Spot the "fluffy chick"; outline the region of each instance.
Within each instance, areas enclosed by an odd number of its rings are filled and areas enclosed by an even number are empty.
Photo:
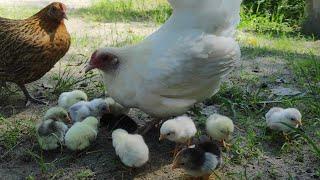
[[[115,149],[117,155],[119,156],[122,163],[129,167],[133,167],[135,168],[143,166],[148,160],[149,158],[149,150],[147,145],[146,145],[142,136],[137,134],[128,134],[128,132],[122,129],[118,129],[112,132],[112,140],[113,146]]]
[[[60,121],[68,123],[71,122],[71,121],[68,114],[66,110],[61,107],[53,107],[46,111],[46,112],[43,119],[44,121],[47,120],[51,119],[56,121]]]
[[[98,120],[94,117],[88,117],[81,122],[76,122],[67,132],[65,136],[65,144],[68,148],[69,149],[74,151],[77,150],[82,150],[86,148],[90,145],[90,143],[96,139],[98,132],[98,124],[99,124]]]
[[[63,144],[64,136],[66,132],[68,129],[67,125],[62,122],[53,120],[52,119],[49,119],[45,120],[36,126],[37,132],[37,137],[40,147],[45,150],[52,150],[57,148],[61,145]]]
[[[234,126],[233,121],[229,118],[225,116],[217,114],[210,115],[206,122],[206,129],[209,136],[214,140],[222,142],[224,147],[230,146],[228,145],[230,144],[226,144],[225,141],[230,139],[232,134],[234,131]]]
[[[69,92],[65,92],[60,95],[58,101],[58,106],[62,107],[67,110],[73,105],[77,103],[78,102],[83,101],[87,101],[88,99],[87,94],[84,92],[80,90],[76,90]]]
[[[221,155],[221,151],[218,145],[214,143],[209,140],[203,142],[201,142],[193,147],[186,148],[180,151],[174,159],[172,169],[179,168],[181,168],[185,170],[188,175],[199,178],[200,177],[207,180],[211,174],[212,174],[215,169],[219,168],[222,161]]]
[[[186,116],[179,116],[179,117],[172,119],[168,120],[162,124],[161,128],[160,129],[160,135],[159,140],[167,139],[174,142],[182,144],[188,144],[189,146],[192,137],[194,137],[197,131],[196,127],[193,121],[190,117]],[[174,155],[175,155],[179,148],[177,144],[176,147],[174,151]]]
[[[127,114],[129,111],[129,109],[124,107],[118,103],[112,98],[111,97],[107,97],[105,100],[109,108],[111,114],[112,114],[116,116],[123,115],[123,114]]]
[[[103,114],[108,113],[110,112],[109,107],[105,99],[99,98],[100,99],[95,99],[91,101],[87,102],[88,101],[81,101],[71,106],[69,109],[70,116],[73,122],[80,122],[84,120],[86,118],[90,116],[96,117],[96,118],[100,119]]]
[[[265,116],[267,125],[270,129],[284,132],[288,132],[292,130],[292,129],[285,125],[286,124],[291,126],[297,128],[302,125],[302,116],[298,109],[292,108],[285,109],[277,107],[273,107],[275,108],[271,108]]]

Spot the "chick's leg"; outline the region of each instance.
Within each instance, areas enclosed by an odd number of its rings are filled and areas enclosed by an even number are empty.
[[[228,151],[230,149],[231,145],[231,144],[226,143],[225,140],[222,140],[223,147],[227,149]]]
[[[40,100],[36,99],[30,95],[30,94],[27,90],[25,86],[26,85],[19,85],[20,88],[23,92],[27,99],[27,103],[26,106],[28,106],[31,102],[34,103],[40,104],[47,105],[47,103]]]

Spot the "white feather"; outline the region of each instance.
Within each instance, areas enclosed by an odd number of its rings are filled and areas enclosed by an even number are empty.
[[[299,124],[296,123],[300,122],[301,123],[302,116],[301,114],[297,109],[293,108],[284,109],[282,108],[275,107],[273,108],[272,108],[267,112],[265,116],[266,118],[266,122],[268,127],[274,130],[282,131],[284,132],[288,132],[292,130],[292,129],[287,126],[288,125],[297,128],[299,127]],[[296,120],[294,121],[290,120],[292,119]]]
[[[88,101],[81,101],[71,106],[69,109],[70,116],[73,122],[80,122],[84,120],[86,118],[90,116],[96,117],[96,118],[100,119],[103,114],[107,112],[107,103],[105,99],[99,98],[101,99],[95,99],[91,101],[87,102]]]
[[[90,145],[91,142],[95,140],[98,133],[98,124],[99,124],[98,120],[94,117],[89,117],[80,122],[76,122],[67,132],[65,136],[65,145],[71,150],[82,150],[86,148]]]
[[[193,121],[190,117],[185,116],[181,116],[174,119],[167,120],[167,121],[163,123],[160,129],[160,134],[166,137],[168,140],[179,143],[185,143],[193,137],[194,137],[197,131],[196,127]],[[170,135],[167,134],[169,133]]]
[[[206,128],[207,132],[212,138],[213,139],[219,141],[224,140],[228,140],[231,136],[234,130],[234,126],[233,121],[229,118],[228,117],[217,114],[210,115],[206,122]]]
[[[65,92],[60,95],[58,101],[58,106],[62,107],[67,110],[73,105],[77,103],[78,102],[83,101],[87,101],[88,99],[87,95],[82,91],[80,90],[76,90],[69,92]]]
[[[149,150],[147,145],[146,145],[142,136],[137,134],[133,135],[122,129],[118,129],[114,131],[113,130],[112,137],[113,146],[115,149],[116,153],[119,157],[124,165],[131,167],[140,167],[146,163],[148,161],[149,157]]]
[[[108,52],[117,56],[119,60],[119,66],[116,72],[104,71],[104,80],[109,94],[118,102],[127,107],[138,108],[152,116],[163,118],[180,115],[186,112],[194,103],[202,101],[216,93],[219,89],[221,81],[236,65],[240,58],[240,49],[237,42],[233,38],[233,33],[239,20],[240,0],[232,0],[228,1],[216,0],[172,0],[170,2],[174,8],[173,16],[156,32],[137,45],[120,48],[105,48],[97,51],[97,55]]]

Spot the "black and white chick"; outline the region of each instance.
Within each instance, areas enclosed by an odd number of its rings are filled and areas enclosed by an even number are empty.
[[[63,108],[59,107],[54,107],[52,108],[51,108],[46,112],[44,117],[42,121],[36,126],[37,138],[38,141],[41,148],[41,149],[46,150],[53,150],[57,148],[62,145],[63,145],[64,139],[65,134],[69,127],[65,124],[71,121],[70,120],[67,113]]]
[[[198,178],[206,180],[208,180],[211,174],[217,169],[221,166],[222,160],[221,151],[218,145],[215,143],[209,140],[209,138],[205,138],[207,139],[201,141],[193,147],[186,148],[180,151],[176,156],[173,162],[173,164],[172,169],[181,168],[185,170],[186,174],[194,178]]]

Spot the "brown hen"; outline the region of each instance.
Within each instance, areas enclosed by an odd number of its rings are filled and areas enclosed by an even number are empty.
[[[29,102],[40,103],[45,103],[32,97],[28,92],[24,84],[30,83],[39,79],[52,69],[55,64],[64,56],[69,49],[70,45],[70,36],[63,21],[66,19],[66,7],[63,3],[55,2],[46,7],[36,14],[29,18],[21,20],[14,20],[2,18],[0,16],[0,83],[9,82],[16,83],[21,89]]]

